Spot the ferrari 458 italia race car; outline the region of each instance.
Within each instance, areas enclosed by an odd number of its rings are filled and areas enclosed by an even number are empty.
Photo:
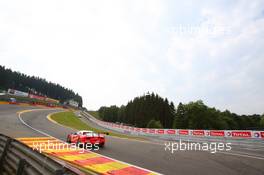
[[[67,138],[67,142],[70,143],[76,143],[77,145],[81,145],[81,144],[85,145],[87,144],[96,145],[100,147],[103,147],[105,143],[105,134],[109,135],[107,134],[109,133],[96,133],[92,131],[86,130],[82,130],[75,133],[68,134]]]

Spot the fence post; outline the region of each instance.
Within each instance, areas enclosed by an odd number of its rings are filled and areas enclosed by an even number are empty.
[[[20,159],[19,162],[17,170],[16,175],[22,175],[24,170],[25,165],[27,165],[27,161],[24,159]]]
[[[58,170],[56,170],[54,174],[55,175],[63,175],[64,174],[64,170],[60,169]]]
[[[3,172],[3,166],[5,157],[7,153],[9,147],[12,140],[11,138],[8,138],[5,145],[4,149],[0,158],[0,172]]]

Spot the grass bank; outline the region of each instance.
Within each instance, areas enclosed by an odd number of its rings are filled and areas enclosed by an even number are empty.
[[[120,134],[103,130],[92,127],[86,123],[85,123],[78,118],[73,112],[69,111],[65,112],[61,112],[53,114],[52,114],[50,118],[60,124],[77,130],[91,130],[95,132],[108,132],[110,136],[114,136],[124,138],[138,139],[143,140],[143,138],[130,136],[122,134]]]
[[[98,119],[101,119],[100,115],[99,117],[99,112],[97,111],[88,111],[88,113]]]

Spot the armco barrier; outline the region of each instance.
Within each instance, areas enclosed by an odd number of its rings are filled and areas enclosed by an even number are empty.
[[[13,174],[20,175],[47,175],[51,174],[56,175],[66,175],[77,174],[55,161],[44,155],[43,155],[38,152],[33,150],[29,147],[11,138],[4,135],[0,134],[0,174],[13,175]]]
[[[88,119],[100,126],[111,130],[119,132],[133,135],[154,136],[165,138],[176,138],[174,137],[188,138],[192,137],[193,138],[204,138],[211,139],[209,138],[218,139],[234,139],[238,140],[240,139],[255,140],[264,141],[264,131],[241,130],[202,130],[180,129],[162,129],[144,128],[140,128],[123,125],[118,124],[114,123],[106,122],[99,120],[93,117],[89,114],[85,112],[81,113],[88,118],[86,119]]]

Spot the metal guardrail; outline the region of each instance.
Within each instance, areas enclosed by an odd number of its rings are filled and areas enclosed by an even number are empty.
[[[0,175],[14,175],[12,174],[21,175],[70,175],[77,174],[55,161],[48,157],[34,150],[20,142],[7,136],[0,134]]]

